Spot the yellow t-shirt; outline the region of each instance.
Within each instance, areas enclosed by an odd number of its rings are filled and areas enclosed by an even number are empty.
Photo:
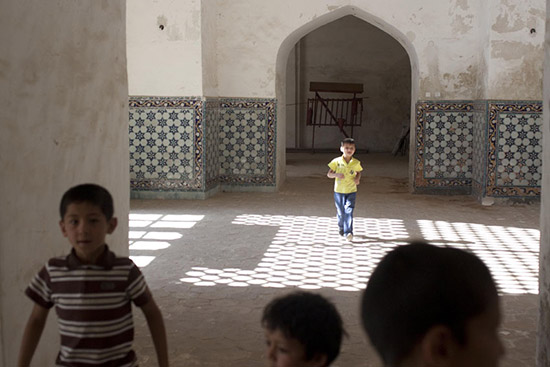
[[[337,173],[344,173],[344,179],[335,178],[334,191],[338,193],[344,193],[344,194],[356,192],[357,190],[357,186],[355,183],[355,179],[357,172],[361,172],[363,169],[361,165],[360,161],[352,157],[348,164],[344,159],[342,155],[332,160],[328,165],[330,169]]]

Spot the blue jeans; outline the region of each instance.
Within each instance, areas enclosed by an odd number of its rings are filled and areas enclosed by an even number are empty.
[[[337,214],[338,224],[340,231],[344,233],[344,235],[353,234],[353,213],[355,205],[356,197],[356,192],[346,194],[334,192],[334,197],[335,205],[337,210]]]

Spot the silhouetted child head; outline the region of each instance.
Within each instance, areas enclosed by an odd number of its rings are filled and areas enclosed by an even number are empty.
[[[272,366],[283,367],[322,367],[329,366],[338,356],[344,332],[342,320],[335,306],[321,295],[299,291],[272,300],[265,308],[262,317],[262,325],[265,331],[267,347],[267,357]]]
[[[95,184],[82,184],[73,187],[66,191],[62,197],[60,205],[60,213],[61,219],[63,219],[70,204],[86,202],[97,206],[105,216],[108,221],[113,217],[114,209],[112,195],[104,188]]]
[[[489,367],[496,366],[504,351],[498,335],[500,320],[499,300],[496,287],[489,270],[481,260],[471,253],[459,249],[437,247],[419,241],[395,249],[386,255],[376,267],[363,294],[361,312],[364,329],[386,366],[438,366]]]

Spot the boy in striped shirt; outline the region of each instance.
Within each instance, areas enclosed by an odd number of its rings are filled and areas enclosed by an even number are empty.
[[[168,366],[166,334],[162,315],[151,294],[139,269],[129,258],[116,256],[105,243],[106,235],[112,233],[117,225],[117,218],[113,216],[113,201],[109,191],[95,184],[82,184],[69,189],[63,196],[60,206],[61,219],[60,223],[61,231],[73,247],[69,255],[50,259],[34,278],[25,292],[35,303],[25,329],[18,360],[18,366],[23,367],[29,366],[44,327],[49,310],[55,305],[61,339],[61,347],[56,360],[56,366],[82,367],[87,366],[121,366],[128,367],[137,366],[137,359],[132,347],[133,337],[132,302],[142,309],[148,324],[156,350],[159,366]]]

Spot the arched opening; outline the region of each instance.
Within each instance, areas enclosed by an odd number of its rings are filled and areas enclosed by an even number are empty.
[[[391,152],[404,127],[408,127],[410,119],[409,115],[411,82],[409,57],[401,45],[389,35],[378,28],[352,15],[348,15],[320,27],[301,38],[290,52],[287,64],[286,87],[287,94],[286,133],[286,148],[300,150],[334,150],[345,133],[357,140],[357,148],[362,151],[387,153]],[[356,126],[342,126],[342,132],[328,113],[316,114],[317,120],[308,126],[306,119],[308,106],[307,101],[313,97],[313,93],[309,88],[311,82],[356,83],[362,85],[363,92],[358,95],[362,102],[358,108],[360,116]],[[321,93],[323,98],[349,99],[348,95],[341,93]],[[346,103],[335,103],[331,108],[333,114],[347,109]]]
[[[391,153],[406,127],[410,128],[409,141],[413,142],[414,105],[418,92],[418,71],[416,54],[412,45],[400,31],[383,21],[355,7],[347,6],[317,18],[299,28],[287,37],[280,47],[277,60],[277,83],[276,92],[278,104],[277,119],[278,123],[277,166],[278,185],[286,178],[286,149],[313,149],[313,128],[316,128],[315,148],[336,150],[343,135],[337,126],[321,127],[306,126],[307,98],[313,96],[308,87],[310,81],[361,83],[364,87],[364,108],[361,126],[353,132],[358,142],[358,149],[363,151]],[[408,177],[412,175],[412,158],[415,146],[410,146]]]

